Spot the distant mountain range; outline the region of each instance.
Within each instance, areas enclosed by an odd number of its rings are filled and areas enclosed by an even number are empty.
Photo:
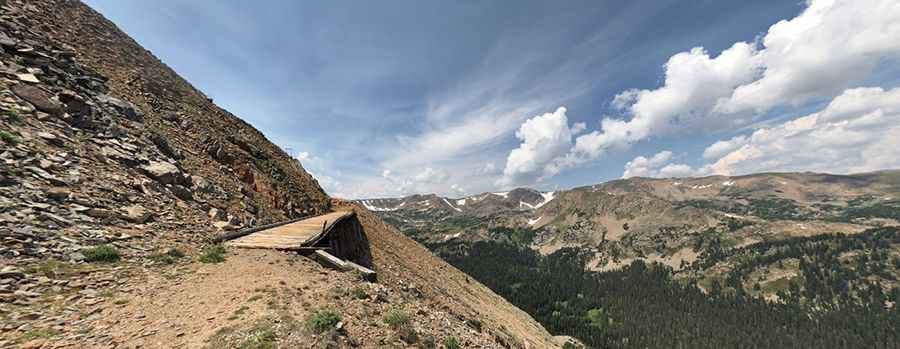
[[[409,236],[435,249],[450,242],[466,244],[481,241],[515,241],[546,255],[567,247],[589,250],[593,256],[586,265],[589,269],[601,271],[622,267],[637,259],[660,262],[694,277],[712,278],[719,273],[709,268],[687,272],[688,267],[701,259],[714,240],[716,248],[731,249],[759,243],[831,233],[855,234],[872,228],[897,225],[900,220],[900,171],[892,170],[864,174],[838,175],[814,173],[767,173],[739,176],[714,176],[698,178],[630,178],[554,192],[542,192],[525,188],[458,198],[441,197],[433,194],[357,201]]]

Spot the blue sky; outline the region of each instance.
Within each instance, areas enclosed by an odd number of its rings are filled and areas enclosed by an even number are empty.
[[[452,197],[525,185],[546,190],[592,184],[625,176],[677,177],[776,171],[858,172],[900,167],[900,95],[898,91],[900,47],[900,6],[893,0],[737,1],[439,1],[352,2],[348,1],[268,1],[250,6],[246,1],[86,1],[222,106],[258,128],[278,145],[291,148],[331,195],[356,198],[437,192]]]

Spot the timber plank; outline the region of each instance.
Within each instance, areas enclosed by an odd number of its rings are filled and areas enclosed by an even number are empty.
[[[339,211],[305,219],[300,221],[263,230],[226,242],[227,246],[250,248],[293,249],[299,249],[315,242],[322,238],[323,234],[327,234],[335,223],[353,214],[352,211]]]

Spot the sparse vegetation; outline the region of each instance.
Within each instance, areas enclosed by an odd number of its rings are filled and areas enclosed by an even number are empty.
[[[47,328],[49,329],[36,329],[30,330],[24,333],[20,338],[21,342],[25,342],[37,339],[48,339],[56,337],[60,334],[58,330]]]
[[[150,259],[157,263],[161,264],[170,265],[176,263],[177,261],[185,256],[184,252],[176,248],[171,248],[163,253],[156,254],[151,256]]]
[[[444,346],[448,349],[458,349],[460,348],[460,344],[458,339],[454,336],[449,336],[451,337],[446,338],[444,342]]]
[[[310,315],[306,321],[306,325],[309,330],[315,333],[322,333],[329,330],[334,329],[337,323],[341,321],[341,315],[332,309],[322,309]]]
[[[9,122],[14,123],[18,123],[22,122],[22,118],[16,111],[12,110],[6,110],[2,112],[2,114]]]
[[[203,249],[200,258],[199,256],[199,261],[203,263],[221,263],[225,261],[225,256],[226,250],[224,246],[220,245],[211,245],[213,246],[208,246]]]
[[[367,294],[366,289],[364,286],[360,285],[355,287],[352,291],[354,298],[359,299],[363,299],[367,298]]]
[[[113,245],[103,245],[84,249],[80,252],[84,255],[86,262],[99,263],[113,263],[120,260],[120,255],[118,250]]]
[[[36,264],[28,269],[28,273],[42,275],[51,278],[64,278],[75,272],[76,268],[74,265],[64,262],[50,259]]]
[[[393,328],[397,329],[409,324],[410,320],[410,316],[402,310],[395,309],[391,309],[386,314],[383,319],[384,323],[388,325]]]
[[[4,130],[0,130],[0,140],[8,144],[12,144],[13,145],[18,144],[20,140],[18,137],[11,133]]]

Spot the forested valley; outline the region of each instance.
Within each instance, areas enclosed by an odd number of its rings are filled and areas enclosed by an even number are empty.
[[[900,229],[890,227],[873,229],[856,235],[830,234],[759,243],[726,251],[711,244],[694,264],[677,272],[665,265],[637,260],[619,270],[599,272],[584,269],[592,252],[582,248],[565,248],[544,256],[513,239],[480,241],[472,243],[449,241],[427,246],[456,267],[471,275],[534,317],[553,333],[573,336],[592,347],[603,348],[900,348],[900,317],[895,305],[900,297],[900,288],[888,286],[887,280],[895,283],[900,261],[894,250],[900,243]],[[759,287],[747,277],[756,268],[792,261],[799,261],[799,276],[790,280],[786,288],[778,292],[778,300],[766,300],[756,294]],[[720,262],[729,266],[723,282],[716,280],[702,291],[695,276]]]

